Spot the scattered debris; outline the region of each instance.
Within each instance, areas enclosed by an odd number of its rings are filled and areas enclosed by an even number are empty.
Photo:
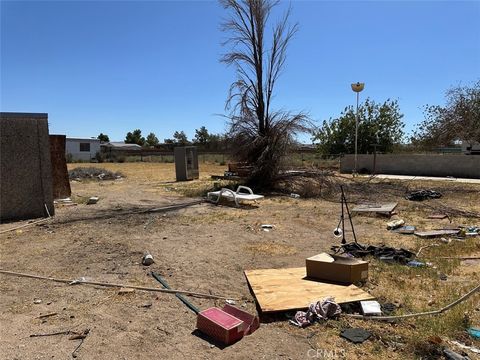
[[[109,180],[115,180],[124,177],[123,173],[117,172],[112,172],[108,170],[100,168],[92,167],[78,167],[73,169],[68,172],[69,178],[77,181],[81,181],[81,179],[88,179]]]
[[[86,329],[83,333],[79,334],[78,333],[73,335],[68,339],[71,340],[81,340],[81,341],[72,353],[72,357],[75,358],[77,357],[76,353],[79,349],[83,343],[84,339],[86,338],[90,331],[90,329]]]
[[[368,331],[362,328],[351,328],[343,330],[340,334],[340,336],[356,344],[361,343],[362,343],[370,338],[372,334]]]
[[[443,351],[443,353],[446,359],[449,360],[469,360],[471,359],[467,356],[464,356],[454,351],[447,348],[446,347]]]
[[[476,354],[480,354],[480,349],[477,348],[472,346],[468,346],[457,341],[450,341],[450,343],[463,349],[468,350]]]
[[[446,214],[432,214],[427,217],[429,219],[443,219],[448,218],[448,215]]]
[[[51,312],[53,313],[44,314],[37,317],[40,319],[45,318],[58,315],[58,313],[57,312]]]
[[[177,298],[196,314],[197,314],[201,311],[183,296],[180,294],[175,294]],[[151,275],[160,283],[161,283],[164,288],[169,289],[171,288],[168,284],[159,274],[152,272]],[[225,300],[228,302],[229,300],[230,299]]]
[[[213,299],[218,299],[222,300],[231,299],[235,297],[228,297],[215,295],[210,293],[210,294],[182,290],[164,289],[155,288],[139,286],[110,283],[90,281],[84,280],[81,281],[77,280],[63,279],[30,274],[16,272],[3,270],[0,269],[0,274],[44,280],[48,280],[50,281],[70,284],[81,284],[102,286],[106,287],[123,288],[129,288],[144,291],[155,292],[159,292],[173,294],[182,294]]]
[[[254,194],[252,190],[248,187],[240,185],[237,189],[237,192],[227,188],[222,188],[221,190],[207,193],[207,201],[214,202],[212,203],[218,204],[221,198],[223,197],[229,200],[234,201],[237,207],[241,206],[240,205],[240,201],[251,201],[255,202],[265,197],[262,195]]]
[[[475,218],[480,219],[480,213],[451,207],[441,204],[436,203],[434,204],[424,204],[424,206],[429,208],[436,212],[440,213],[444,213],[448,215],[450,218],[455,217],[471,218]]]
[[[416,236],[428,238],[431,237],[439,237],[447,235],[455,235],[459,233],[459,231],[457,230],[430,230],[426,231],[415,231],[414,233]]]
[[[368,278],[368,262],[349,257],[334,255],[330,255],[326,253],[322,253],[306,259],[306,272],[308,278],[344,283],[350,284],[367,280]]]
[[[395,304],[391,303],[383,303],[385,304],[381,304],[381,309],[382,313],[387,314],[385,315],[390,315],[394,313],[396,311],[397,307]]]
[[[34,299],[34,304],[41,304],[42,302],[42,300],[40,299]]]
[[[292,198],[300,198],[300,195],[296,193],[291,193],[290,196]]]
[[[69,196],[68,198],[58,199],[54,200],[54,204],[56,205],[63,206],[77,206],[77,203],[74,203]]]
[[[428,245],[420,247],[420,248],[417,253],[416,256],[419,257],[420,253],[425,249],[431,247],[436,247],[441,245],[437,244],[431,244],[429,245]]]
[[[273,229],[274,229],[275,226],[273,225],[267,224],[263,224],[265,225],[261,225],[261,229],[266,232],[268,232]]]
[[[86,203],[88,205],[96,204],[99,200],[99,197],[95,196],[93,196],[89,198]]]
[[[307,312],[302,311],[298,311],[294,316],[294,320],[290,320],[290,323],[294,325],[302,328],[308,326],[312,324],[316,321],[325,320],[336,317],[342,313],[341,309],[339,305],[335,302],[333,297],[328,297],[314,303],[311,303],[308,308]]]
[[[221,309],[215,307],[207,309],[198,313],[197,320],[197,328],[203,333],[209,336],[215,340],[219,341],[226,345],[230,345],[239,340],[244,336],[251,334],[259,327],[259,320],[257,316],[254,316],[242,310],[227,304]]]
[[[410,261],[406,264],[406,265],[410,267],[425,267],[426,265],[426,263],[414,260]]]
[[[405,221],[402,219],[397,219],[399,220],[394,220],[390,222],[387,223],[387,230],[392,230],[400,227],[405,224]]]
[[[476,328],[470,327],[472,328],[467,329],[467,331],[469,334],[471,336],[476,339],[480,339],[480,328]]]
[[[414,234],[415,230],[416,232],[416,227],[414,226],[403,226],[393,230],[393,232],[401,234]]]
[[[363,245],[356,243],[349,243],[344,245],[336,246],[332,246],[332,250],[336,252],[342,251],[342,253],[349,254],[354,257],[361,258],[368,256],[372,256],[384,261],[389,262],[397,262],[402,264],[406,264],[409,261],[413,260],[416,257],[414,253],[405,249],[398,249],[391,247],[387,247],[384,245],[379,246],[369,245]]]
[[[442,194],[439,192],[433,190],[421,189],[422,190],[417,190],[409,192],[405,197],[405,199],[413,201],[422,201],[428,199],[434,199],[441,198]]]
[[[306,278],[306,267],[300,267],[298,268],[246,270],[244,272],[249,285],[258,304],[263,313],[306,309],[309,303],[318,299],[324,298],[326,294],[333,297],[338,304],[366,300],[371,300],[375,298],[355,285],[344,285],[326,282],[317,281],[313,281]]]
[[[118,294],[121,295],[131,294],[135,292],[135,289],[127,288],[121,288],[120,290],[119,288]]]
[[[471,226],[469,227],[465,227],[460,230],[460,236],[476,236],[480,234],[480,227],[475,226]]]
[[[385,203],[383,204],[361,204],[352,209],[352,212],[361,213],[375,213],[381,215],[391,216],[398,203]]]
[[[151,254],[147,252],[143,257],[142,260],[142,264],[145,266],[149,266],[153,264],[154,263],[154,259],[152,255]]]
[[[380,303],[374,300],[370,301],[361,301],[360,304],[362,311],[363,315],[370,316],[378,316],[382,315],[382,312]]]
[[[480,290],[480,285],[477,286],[453,302],[442,308],[441,309],[424,312],[409,314],[393,316],[368,316],[352,314],[344,314],[347,316],[358,319],[369,320],[388,321],[393,320],[397,320],[411,318],[425,316],[437,315],[447,311],[459,304],[463,302],[470,297]]]

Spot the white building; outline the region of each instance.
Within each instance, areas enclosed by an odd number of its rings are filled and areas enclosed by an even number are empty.
[[[66,137],[66,153],[67,161],[71,159],[72,161],[78,160],[89,161],[95,158],[97,152],[100,152],[100,147],[101,141],[97,139],[93,138],[70,138]]]

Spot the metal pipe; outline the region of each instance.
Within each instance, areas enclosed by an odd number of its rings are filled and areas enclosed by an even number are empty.
[[[357,102],[356,106],[355,125],[355,148],[354,167],[354,173],[356,176],[357,172],[357,159],[358,139],[358,118],[359,98],[359,92],[357,92]]]

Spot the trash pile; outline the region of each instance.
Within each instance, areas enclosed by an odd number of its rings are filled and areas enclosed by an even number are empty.
[[[384,245],[377,246],[371,245],[364,245],[354,242],[349,243],[336,246],[332,246],[332,250],[336,253],[346,254],[350,256],[358,258],[362,258],[368,256],[372,256],[380,260],[388,262],[394,262],[402,264],[406,264],[415,259],[416,255],[412,252],[408,250],[402,248],[398,249],[392,247],[388,247]]]
[[[68,172],[70,179],[80,181],[83,179],[108,180],[115,180],[123,178],[125,176],[119,172],[113,172],[102,168],[88,167],[78,167],[73,169]]]
[[[405,197],[405,199],[412,201],[423,201],[429,199],[434,199],[441,198],[442,194],[439,192],[433,190],[425,189],[420,189],[422,190],[417,190],[409,192]]]

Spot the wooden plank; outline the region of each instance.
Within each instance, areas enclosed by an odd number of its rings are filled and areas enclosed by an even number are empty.
[[[459,231],[457,230],[430,230],[428,231],[418,231],[414,232],[415,235],[421,237],[436,237],[448,235],[454,235],[458,234]]]
[[[448,217],[446,214],[432,214],[427,217],[429,219],[444,219]]]
[[[365,212],[370,213],[372,212],[384,214],[389,214],[395,209],[398,204],[399,203],[394,203],[372,204],[361,204],[357,206],[352,209],[352,212]]]
[[[247,270],[244,272],[248,282],[260,307],[263,312],[275,312],[302,309],[307,308],[311,302],[315,302],[329,296],[334,297],[337,303],[343,303],[375,299],[370,294],[353,285],[343,285],[328,283],[306,279],[306,267],[299,268],[277,269]]]

